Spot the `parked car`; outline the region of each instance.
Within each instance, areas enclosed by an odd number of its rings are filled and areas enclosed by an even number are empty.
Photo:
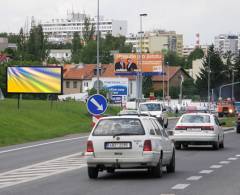
[[[204,113],[188,113],[190,114],[186,114],[182,115],[176,125],[172,139],[174,140],[176,150],[181,148],[181,146],[186,147],[188,147],[188,145],[212,145],[214,149],[224,148],[224,132],[221,126],[222,125],[214,114]]]
[[[168,120],[166,108],[165,109],[164,105],[159,102],[144,102],[139,104],[139,113],[148,114],[157,118],[161,125],[165,127],[166,129],[168,126]]]
[[[116,117],[109,117],[101,118],[93,129],[87,141],[87,150],[85,154],[88,168],[88,175],[90,179],[97,178],[99,171],[105,171],[112,173],[117,169],[141,168],[147,168],[152,175],[156,177],[162,177],[162,169],[165,165],[168,172],[175,172],[175,151],[173,142],[169,138],[166,132],[162,127],[156,118],[145,116],[118,116]]]
[[[239,133],[240,133],[240,112],[237,117],[236,126],[236,132]]]

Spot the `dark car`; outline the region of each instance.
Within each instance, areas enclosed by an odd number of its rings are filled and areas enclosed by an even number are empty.
[[[240,133],[240,113],[238,113],[236,124],[236,132],[239,133]]]

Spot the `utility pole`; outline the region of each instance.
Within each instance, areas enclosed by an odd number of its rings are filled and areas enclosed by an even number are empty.
[[[210,78],[211,80],[210,75],[211,71],[210,66],[210,56],[209,54],[208,63],[208,110],[210,113]]]
[[[142,44],[143,46],[142,42],[144,31],[143,33],[142,24],[142,17],[146,17],[147,15],[146,13],[142,13],[141,15],[140,13],[140,33],[139,31],[140,35],[140,51],[139,49],[140,57],[139,63],[140,67],[140,72],[137,73],[139,73],[138,76],[139,76],[138,79],[139,84],[138,97],[140,101],[142,98],[142,87],[143,77],[142,72],[143,74],[142,69],[143,69],[142,64]]]
[[[100,89],[99,80],[100,75],[99,66],[99,0],[97,0],[97,93],[98,95],[100,90],[99,87]]]

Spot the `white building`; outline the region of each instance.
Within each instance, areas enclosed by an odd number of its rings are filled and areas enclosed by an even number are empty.
[[[196,81],[198,76],[200,76],[199,74],[201,73],[201,69],[204,68],[203,63],[203,59],[196,59],[198,60],[194,60],[192,63],[192,70],[190,74],[194,80],[195,81]]]
[[[85,14],[75,13],[72,13],[68,14],[66,19],[52,19],[51,21],[41,22],[41,24],[43,28],[44,35],[46,35],[47,36],[49,41],[52,42],[70,42],[73,37],[74,32],[78,32],[81,37],[83,30],[84,32],[84,19],[88,17],[90,17]],[[99,23],[99,27],[100,33],[102,37],[107,36],[105,35],[110,34],[114,36],[121,36],[119,35],[125,36],[127,33],[127,21],[123,20],[119,20],[107,19],[101,16],[100,19]],[[96,17],[94,18],[90,18],[90,22],[97,30],[97,19]]]
[[[50,49],[49,56],[49,57],[54,58],[59,61],[60,61],[60,62],[65,60],[66,61],[70,61],[71,59],[72,54],[70,49],[52,49],[51,51]]]
[[[183,35],[179,34],[178,34],[174,31],[155,30],[153,31],[145,32],[142,38],[142,49],[143,53],[148,53],[146,52],[154,53],[158,53],[164,51],[170,51],[175,52],[180,56],[182,56],[183,48]],[[129,34],[131,35],[128,35],[126,40],[126,44],[132,44],[134,52],[135,52],[139,51],[140,45],[140,39],[139,35]]]
[[[183,57],[188,57],[192,51],[193,52],[196,48],[196,46],[192,45],[185,45],[183,48]],[[206,54],[207,56],[207,52],[209,45],[200,45],[199,47],[203,50],[205,56]]]
[[[214,44],[216,49],[223,54],[227,52],[227,51],[231,51],[233,54],[237,54],[238,53],[239,45],[239,36],[231,34],[221,34],[215,37],[215,44]]]

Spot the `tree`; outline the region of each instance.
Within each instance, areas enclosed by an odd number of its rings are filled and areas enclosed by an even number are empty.
[[[171,66],[180,66],[184,68],[186,67],[186,59],[183,57],[178,56],[176,52],[168,51],[164,56],[164,63],[167,64]]]
[[[143,77],[143,82],[142,87],[144,96],[147,97],[150,95],[150,92],[153,92],[153,86],[152,77]]]
[[[84,24],[82,33],[82,37],[84,42],[84,44],[88,44],[89,42],[89,41],[93,40],[93,38],[95,31],[94,24],[90,22],[90,18],[89,17],[85,17],[84,20]]]
[[[235,58],[234,61],[235,71],[236,69],[235,77],[236,81],[240,81],[240,50],[238,54]]]
[[[196,60],[197,59],[202,59],[204,56],[204,51],[200,48],[198,47],[194,49],[190,54],[187,59],[187,67],[190,68],[192,67],[192,61]]]
[[[207,96],[208,92],[208,80],[209,64],[210,66],[210,89],[218,88],[220,86],[225,82],[226,78],[225,74],[223,73],[224,69],[224,65],[220,55],[219,52],[214,50],[214,46],[212,44],[208,49],[208,55],[206,56],[205,57],[203,61],[203,68],[201,68],[201,71],[196,81],[196,85],[199,91],[201,96]]]
[[[43,30],[41,25],[39,25],[31,28],[29,38],[27,44],[28,54],[27,59],[41,61],[45,60],[45,59],[47,56],[47,52],[46,41],[44,37]]]
[[[85,63],[86,64],[96,64],[97,62],[96,55],[97,45],[95,40],[90,40],[88,44],[83,47],[81,51],[81,62]]]
[[[82,46],[81,47],[81,42],[80,37],[78,33],[79,32],[74,32],[72,43],[72,62],[77,63],[81,62],[80,61],[80,55],[82,54],[80,54]]]
[[[185,96],[189,98],[191,98],[195,95],[198,94],[198,91],[195,84],[193,79],[191,78],[187,78],[189,79],[185,79],[183,83],[183,96]]]

